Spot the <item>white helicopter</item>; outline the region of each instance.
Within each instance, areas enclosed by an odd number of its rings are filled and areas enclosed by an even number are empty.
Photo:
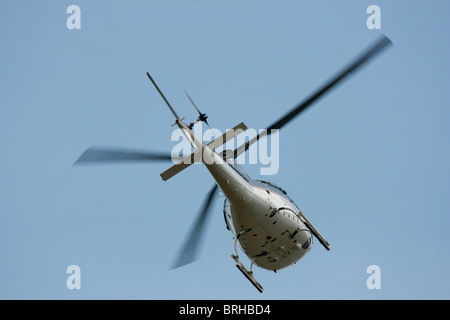
[[[255,279],[252,268],[254,264],[265,269],[275,271],[285,268],[297,262],[309,252],[313,243],[313,235],[329,251],[331,246],[306,217],[282,188],[268,181],[251,179],[234,160],[262,137],[271,134],[273,129],[280,129],[308,107],[314,103],[334,86],[393,42],[384,35],[345,68],[308,98],[256,136],[234,150],[225,150],[219,154],[214,150],[248,128],[241,123],[207,145],[192,132],[193,125],[200,121],[207,123],[207,115],[200,112],[188,94],[189,99],[199,113],[198,119],[187,126],[169,103],[148,72],[147,75],[175,117],[175,123],[182,131],[193,147],[195,151],[161,174],[162,179],[166,181],[195,162],[203,162],[215,181],[215,185],[209,192],[192,229],[174,265],[174,269],[195,261],[197,251],[214,196],[219,188],[226,197],[223,212],[227,229],[231,231],[234,237],[234,251],[232,255],[237,267],[256,288],[259,292],[263,292],[263,286]],[[134,150],[91,147],[78,158],[75,164],[115,161],[148,161],[171,160],[171,153],[132,151]],[[237,248],[237,243],[251,261],[249,271],[240,260]]]

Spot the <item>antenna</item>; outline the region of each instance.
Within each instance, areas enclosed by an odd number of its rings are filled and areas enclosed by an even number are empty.
[[[163,94],[151,76],[147,71],[147,75],[150,80],[153,84],[163,99],[170,109],[176,119],[177,120],[181,119],[179,117],[172,107]]]

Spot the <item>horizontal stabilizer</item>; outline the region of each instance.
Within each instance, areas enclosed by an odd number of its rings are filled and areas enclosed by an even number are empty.
[[[192,164],[199,161],[202,155],[198,152],[193,152],[188,156],[181,161],[176,164],[160,174],[163,180],[166,181],[172,177],[188,167]]]
[[[195,151],[188,156],[184,158],[179,162],[162,173],[161,174],[162,180],[166,181],[175,175],[182,171],[188,167],[192,164],[201,160],[201,152]],[[208,146],[213,150],[219,147],[235,137],[247,129],[247,126],[242,122],[236,126],[219,137],[209,143]]]
[[[223,134],[222,136],[217,138],[209,143],[208,146],[213,150],[219,147],[235,137],[247,129],[247,126],[242,122],[236,126],[232,129]]]

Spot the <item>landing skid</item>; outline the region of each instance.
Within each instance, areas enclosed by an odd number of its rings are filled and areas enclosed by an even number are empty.
[[[237,262],[236,266],[242,273],[254,286],[260,293],[262,293],[264,289],[263,288],[259,282],[257,282],[253,275],[253,272],[246,269],[240,261],[238,256],[237,256],[233,254],[230,256]]]
[[[252,268],[254,262],[253,260],[250,266],[250,271],[248,271],[239,259],[238,253],[237,252],[237,248],[236,244],[238,239],[241,234],[239,234],[236,238],[235,240],[234,247],[236,254],[237,255],[233,254],[231,256],[235,261],[237,263],[236,266],[242,273],[253,285],[260,293],[262,293],[264,289],[263,288],[259,282],[254,278]]]

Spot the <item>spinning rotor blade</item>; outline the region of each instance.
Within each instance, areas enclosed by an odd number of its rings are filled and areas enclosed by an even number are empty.
[[[370,47],[364,52],[342,71],[335,76],[311,95],[306,100],[302,102],[278,120],[272,124],[263,132],[239,147],[235,151],[235,158],[244,152],[248,150],[249,146],[260,139],[262,137],[266,135],[270,135],[272,129],[280,129],[284,126],[319,99],[342,80],[362,66],[377,54],[392,44],[391,40],[384,35]]]
[[[209,210],[214,198],[214,196],[219,186],[215,185],[209,192],[198,215],[196,220],[184,244],[176,261],[172,267],[174,269],[185,265],[193,262],[196,258],[199,244],[204,233],[204,227],[210,210]]]
[[[119,162],[142,161],[165,161],[172,160],[170,153],[157,152],[145,151],[141,151],[126,149],[110,148],[90,147],[75,161],[74,165],[90,163],[103,162]]]

